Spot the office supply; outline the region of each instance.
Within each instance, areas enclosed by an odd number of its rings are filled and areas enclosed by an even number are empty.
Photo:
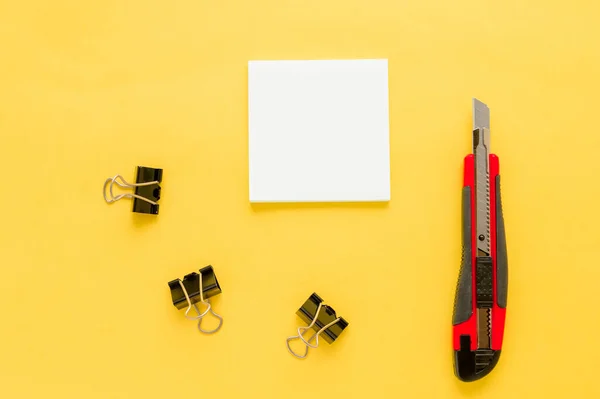
[[[248,66],[249,148],[249,202],[354,202],[390,200],[390,167],[388,85],[388,62],[384,59],[357,60],[250,61]]]
[[[453,327],[454,365],[456,377],[464,381],[472,381],[482,378],[492,370],[498,362],[502,346],[507,299],[508,271],[506,241],[500,191],[499,158],[490,152],[490,115],[489,108],[477,99],[473,99],[473,153],[466,156],[464,162],[464,184],[462,192],[462,259],[454,306]]]
[[[178,309],[182,309],[187,306],[185,313],[185,317],[190,320],[198,320],[198,328],[201,333],[210,334],[217,332],[221,328],[223,321],[223,317],[216,313],[212,307],[209,298],[222,293],[221,288],[214,272],[213,267],[209,265],[199,270],[199,273],[193,272],[184,276],[183,281],[179,279],[172,280],[168,283],[171,293],[173,305]],[[202,323],[203,319],[209,312],[220,321],[218,326],[211,330],[206,330],[202,328]],[[201,313],[197,306],[199,302],[207,308]],[[196,316],[190,316],[189,313],[192,308],[196,311]]]
[[[349,324],[344,318],[337,316],[335,311],[331,306],[324,304],[323,300],[314,292],[297,311],[297,315],[309,325],[297,329],[298,334],[287,338],[286,342],[289,352],[296,357],[303,359],[308,355],[309,348],[317,348],[319,345],[319,336],[323,333],[323,338],[330,344],[334,342]],[[304,353],[300,354],[294,351],[290,346],[290,342],[297,339],[301,340],[305,347]],[[304,334],[311,329],[315,331],[308,339],[304,338]],[[313,345],[310,341],[314,341]]]
[[[107,203],[113,203],[123,198],[133,198],[133,206],[132,211],[138,213],[152,214],[157,215],[159,212],[159,206],[157,202],[160,198],[161,188],[159,183],[162,181],[163,170],[147,167],[138,166],[136,174],[136,183],[128,183],[122,176],[118,174],[111,178],[106,178],[103,188],[103,194],[104,198]],[[123,188],[134,188],[134,193],[125,193],[114,196],[113,187],[116,184]],[[107,198],[107,186],[109,195],[111,196]]]

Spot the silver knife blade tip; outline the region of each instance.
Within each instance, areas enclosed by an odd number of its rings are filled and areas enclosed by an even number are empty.
[[[480,128],[485,128],[490,129],[490,111],[487,105],[476,98],[473,98],[473,130]]]

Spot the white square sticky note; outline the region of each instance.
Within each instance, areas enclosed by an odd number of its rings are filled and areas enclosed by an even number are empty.
[[[251,202],[335,202],[390,201],[390,193],[388,78],[388,60],[319,60],[315,61],[249,61],[249,185]]]

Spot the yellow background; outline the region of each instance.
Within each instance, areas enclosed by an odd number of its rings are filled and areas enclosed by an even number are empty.
[[[369,0],[141,1],[3,1],[0,5],[0,163],[2,174],[0,249],[0,397],[123,398],[462,398],[599,397],[600,250],[598,94],[600,90],[600,4],[596,1]],[[255,59],[389,58],[392,200],[388,205],[250,205],[248,201],[247,140],[247,61]],[[470,151],[471,96],[477,96],[492,107],[492,148],[500,157],[509,251],[509,305],[503,354],[495,371],[472,385],[461,383],[452,375],[451,316],[460,255],[460,206],[463,156]],[[213,303],[226,320],[220,334],[204,336],[172,306],[167,282],[210,263],[214,266],[224,292]],[[334,345],[323,344],[304,361],[295,360],[285,349],[285,339],[300,325],[295,310],[315,290],[351,324]],[[131,181],[137,164],[165,168],[160,216],[132,215],[129,200],[108,206],[101,197],[103,179],[119,172]]]

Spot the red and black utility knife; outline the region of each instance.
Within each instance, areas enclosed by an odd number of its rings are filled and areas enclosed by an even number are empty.
[[[453,325],[454,366],[456,376],[463,381],[474,381],[487,375],[497,364],[501,351],[504,331],[507,296],[508,273],[506,241],[500,194],[499,158],[490,152],[490,115],[489,108],[477,99],[473,99],[473,153],[466,156],[464,160],[464,181],[462,193],[462,260],[454,304]]]

